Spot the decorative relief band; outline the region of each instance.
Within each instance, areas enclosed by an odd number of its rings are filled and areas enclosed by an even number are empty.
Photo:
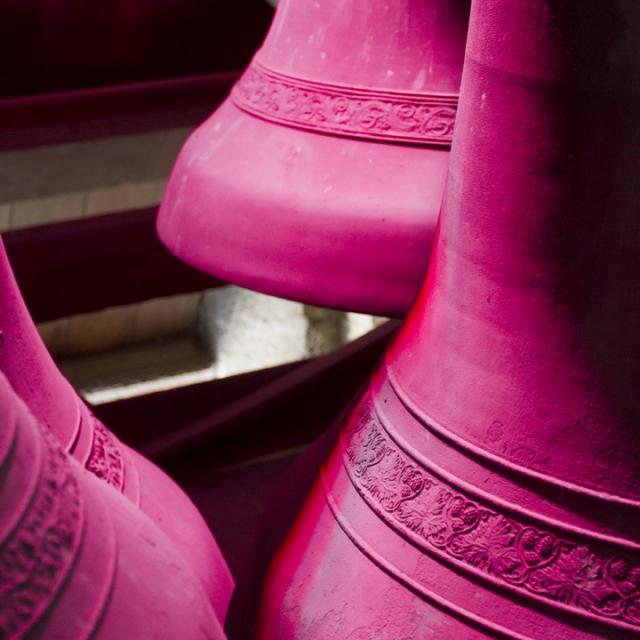
[[[117,442],[111,433],[91,413],[91,418],[93,422],[93,440],[91,452],[86,464],[86,469],[95,475],[120,491],[122,491],[124,484],[124,465],[122,455]]]
[[[25,516],[8,539],[0,544],[0,638],[21,637],[36,621],[51,601],[72,564],[80,539],[82,527],[81,502],[78,484],[69,467],[65,454],[49,434],[43,433],[45,452],[41,478],[36,490],[36,494]]]
[[[373,90],[312,82],[283,75],[265,68],[254,60],[232,90],[232,99],[238,107],[254,115],[282,124],[330,134],[420,144],[447,146],[451,144],[458,99],[455,95],[423,94]]]
[[[510,629],[505,628],[486,618],[478,616],[472,612],[457,605],[444,598],[388,561],[363,539],[356,532],[341,512],[338,503],[331,493],[329,484],[325,479],[324,472],[321,471],[321,480],[328,506],[341,529],[353,543],[364,554],[382,569],[386,573],[414,592],[464,620],[488,630],[499,637],[509,640],[534,640],[529,636],[524,636]]]
[[[489,509],[421,467],[395,444],[379,422],[369,404],[364,404],[357,420],[350,424],[345,434],[345,465],[354,485],[376,513],[397,530],[434,552],[494,582],[529,593],[537,598],[561,604],[565,608],[627,626],[640,627],[640,558],[626,552],[614,553],[599,545],[591,545],[564,538],[517,520],[512,516]]]

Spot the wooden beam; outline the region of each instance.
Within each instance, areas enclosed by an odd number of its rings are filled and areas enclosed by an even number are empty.
[[[119,400],[97,405],[92,408],[95,414],[127,443],[137,449],[168,435],[175,433],[188,424],[254,394],[257,390],[286,374],[304,365],[307,361],[298,361],[209,381],[197,383]]]
[[[135,303],[153,298],[191,292],[221,286],[223,282],[189,267],[170,254],[160,242],[155,231],[155,221],[157,209],[153,207],[125,212],[108,214],[9,231],[3,234],[4,243],[19,285],[28,307],[35,321],[40,322],[76,314],[94,311],[113,306]]]
[[[276,452],[307,444],[320,435],[329,425],[333,416],[353,398],[359,388],[364,384],[399,325],[399,321],[389,321],[361,338],[329,354],[311,359],[269,380],[252,391],[214,408],[201,417],[176,425],[175,429],[150,440],[139,447],[141,453],[166,464],[168,460],[179,460],[185,455],[196,453],[211,442],[218,443],[224,440],[242,443],[240,452],[234,453],[215,444],[215,455],[221,456],[219,463],[229,464],[238,456],[245,459]],[[287,413],[295,412],[297,417],[292,423],[281,416],[283,410]],[[215,381],[211,384],[209,397],[215,397]],[[281,414],[277,425],[273,419],[273,414]],[[177,412],[181,404],[178,399],[174,406]],[[208,453],[208,461],[213,464],[213,455]]]
[[[88,140],[105,137],[196,125],[206,118],[223,100],[239,75],[239,71],[232,70],[183,78],[109,86],[91,89],[50,93],[33,96],[0,99],[0,151]]]

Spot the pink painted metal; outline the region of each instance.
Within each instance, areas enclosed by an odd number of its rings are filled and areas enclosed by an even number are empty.
[[[640,637],[640,294],[640,196],[640,105],[639,4],[634,0],[474,0],[450,172],[434,254],[418,301],[367,390],[342,429],[340,443],[327,462],[289,536],[275,557],[264,589],[258,638],[290,639],[501,638],[539,640],[631,639]]]
[[[177,161],[159,213],[158,232],[170,251],[191,265],[231,282],[283,297],[326,306],[391,315],[403,314],[415,297],[427,261],[442,194],[457,103],[468,12],[468,0],[400,0],[384,4],[360,0],[320,0],[316,2],[282,0],[264,44],[224,104],[189,138]]]
[[[169,539],[129,501],[83,470],[62,448],[50,431],[41,429],[0,372],[0,582],[0,637],[7,640],[45,638],[49,640],[119,640],[128,638],[223,640],[224,634],[200,583]]]
[[[42,424],[48,427],[65,449],[88,470],[126,496],[152,519],[176,545],[200,580],[217,614],[224,619],[233,586],[233,581],[225,560],[204,520],[191,501],[164,472],[121,442],[92,414],[57,368],[41,340],[21,297],[3,246],[0,240],[0,368],[19,396]]]

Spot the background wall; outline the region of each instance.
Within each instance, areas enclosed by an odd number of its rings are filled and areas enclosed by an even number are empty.
[[[236,374],[325,353],[373,328],[374,318],[306,306],[229,286],[203,293],[180,295],[61,319],[39,325],[44,340],[71,380],[94,402],[159,388]],[[177,129],[0,153],[0,232],[45,223],[151,206],[159,203],[174,160],[190,129]]]

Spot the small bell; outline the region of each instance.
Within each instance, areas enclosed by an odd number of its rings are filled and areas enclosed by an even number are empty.
[[[278,296],[324,306],[389,315],[404,314],[416,294],[427,261],[442,196],[457,105],[468,13],[468,0],[397,0],[388,4],[358,0],[282,0],[267,38],[225,103],[188,139],[175,165],[158,216],[158,234],[169,249],[185,262],[230,282]]]
[[[24,303],[13,274],[3,245],[0,239],[0,370],[39,421],[52,432],[65,449],[88,470],[126,496],[143,511],[171,538],[201,581],[220,619],[224,619],[233,586],[233,580],[223,556],[202,516],[184,492],[160,469],[121,442],[92,414],[57,368],[41,339]]]
[[[303,640],[337,638],[390,640],[399,638],[559,640],[628,639],[640,637],[640,294],[640,193],[640,54],[640,5],[634,0],[473,0],[454,147],[435,248],[421,293],[400,334],[342,429],[341,438],[273,563],[264,587],[258,638]]]

